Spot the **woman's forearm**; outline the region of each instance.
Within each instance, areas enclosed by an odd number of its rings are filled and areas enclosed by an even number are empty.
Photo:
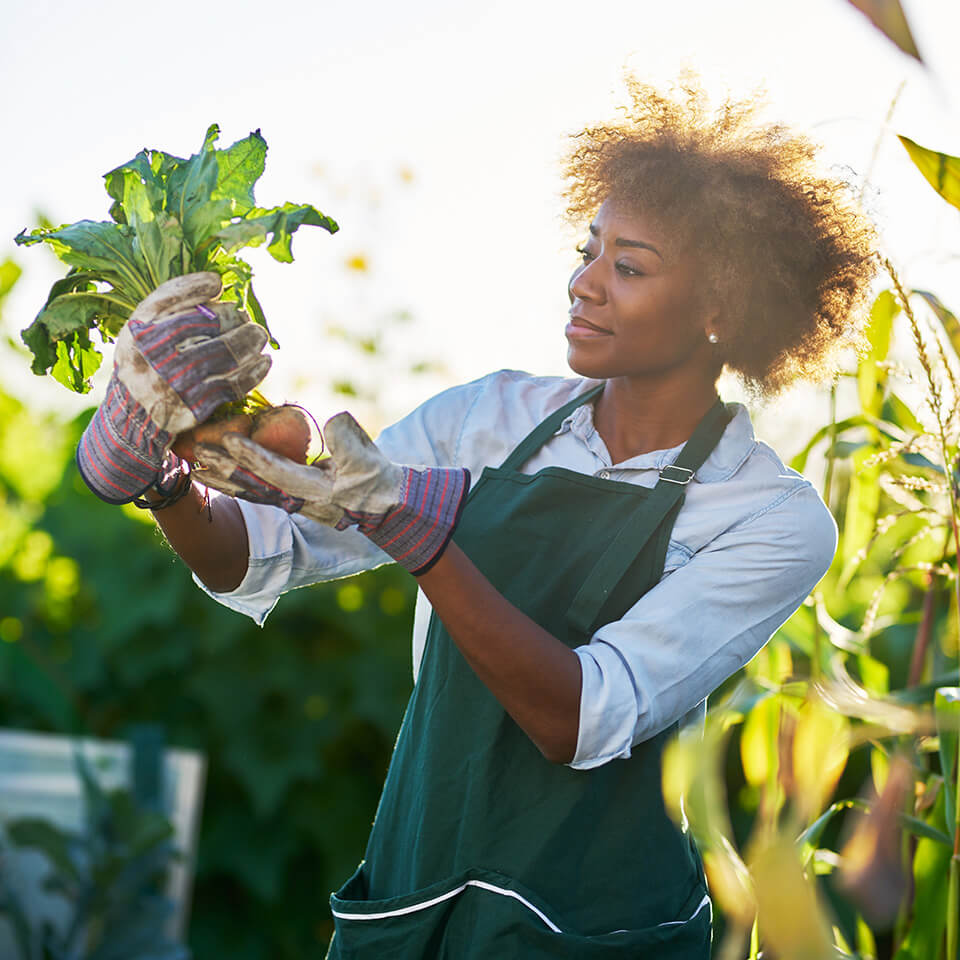
[[[213,497],[209,502],[209,509],[200,485],[194,484],[188,494],[174,505],[153,512],[158,524],[169,544],[206,586],[214,592],[228,592],[239,586],[246,573],[249,554],[246,528],[240,508],[233,498],[226,496]],[[147,500],[159,500],[159,494],[149,491],[144,495]]]
[[[578,737],[581,682],[580,662],[578,655],[507,601],[454,543],[450,544],[435,565],[418,579],[418,583],[472,669],[549,761],[569,763],[575,755]]]

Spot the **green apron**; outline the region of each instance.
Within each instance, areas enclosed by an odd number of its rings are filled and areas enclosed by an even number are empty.
[[[700,860],[692,841],[666,815],[661,796],[661,752],[675,726],[632,748],[632,756],[583,771],[547,761],[471,669],[435,614],[430,621],[420,672],[401,727],[363,863],[330,901],[336,927],[327,960],[469,960],[654,957],[658,960],[706,960],[710,954],[711,912]],[[571,648],[587,643],[598,626],[620,618],[661,577],[670,534],[688,482],[716,444],[730,416],[719,399],[653,490],[550,466],[529,477],[518,470],[555,432],[568,414],[599,394],[602,384],[566,404],[540,424],[498,468],[485,468],[463,511],[454,540],[506,599]]]

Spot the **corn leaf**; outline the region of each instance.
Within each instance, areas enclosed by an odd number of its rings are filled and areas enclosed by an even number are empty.
[[[808,458],[814,447],[833,432],[836,436],[850,428],[868,426],[870,422],[861,416],[854,416],[832,424],[828,424],[817,430],[802,450],[792,458],[789,465],[793,469],[801,473],[805,469]]]
[[[900,311],[899,302],[889,290],[884,290],[878,295],[871,308],[871,319],[868,333],[869,350],[858,366],[858,390],[860,402],[864,413],[875,417],[880,415],[883,406],[884,388],[887,377],[886,370],[880,365],[886,358],[890,345],[894,318]]]
[[[925,432],[923,426],[909,407],[897,394],[889,391],[883,404],[882,419],[911,434],[920,434]]]
[[[740,742],[741,761],[746,782],[755,787],[763,787],[771,778],[776,776],[779,764],[778,747],[778,740],[780,729],[780,713],[783,700],[779,695],[771,695],[759,701],[751,710],[744,724]]]
[[[797,849],[787,836],[780,834],[768,838],[760,838],[751,851],[748,862],[754,881],[754,889],[758,903],[760,931],[764,943],[778,956],[801,960],[821,960],[832,955],[830,929],[826,912],[817,895],[814,885],[804,875]]]
[[[845,567],[869,544],[874,532],[880,501],[881,490],[878,482],[880,470],[878,465],[865,465],[868,459],[874,451],[870,449],[863,449],[854,454],[840,546],[840,554]]]
[[[796,845],[804,851],[804,858],[802,864],[805,869],[809,861],[820,842],[821,837],[829,824],[836,815],[841,812],[862,804],[862,801],[857,801],[850,799],[846,799],[835,802],[829,807],[797,837]]]
[[[930,292],[921,290],[912,291],[923,298],[931,308],[943,327],[957,359],[960,360],[960,324],[953,312],[948,309],[936,295]]]
[[[846,766],[849,753],[850,732],[847,718],[831,710],[815,699],[810,699],[800,707],[792,745],[792,768],[796,800],[806,812],[816,813],[830,796]]]
[[[906,137],[899,134],[898,138],[907,151],[914,163],[927,180],[942,197],[956,207],[960,207],[960,158],[955,157],[923,147]]]
[[[922,836],[918,841],[913,859],[914,900],[912,921],[893,960],[924,960],[940,956],[946,921],[949,865],[952,853],[952,846]],[[937,831],[944,832],[946,827],[943,793],[942,790],[931,813],[930,822]]]
[[[958,734],[960,734],[960,687],[941,687],[936,690],[934,703],[939,745],[939,752],[945,790],[945,802],[946,820],[948,824],[955,824]]]
[[[922,61],[907,20],[899,0],[847,0],[859,10],[882,32],[903,51],[918,60]]]

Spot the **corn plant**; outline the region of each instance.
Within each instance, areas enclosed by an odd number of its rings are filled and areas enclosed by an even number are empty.
[[[678,822],[687,822],[698,840],[724,933],[715,950],[721,960],[772,955],[782,960],[820,960],[829,956],[905,960],[955,960],[960,954],[960,805],[958,801],[960,702],[957,667],[960,608],[958,501],[960,461],[960,322],[935,294],[906,287],[891,262],[884,261],[890,285],[873,303],[868,348],[839,387],[855,387],[858,412],[838,421],[833,388],[830,423],[816,432],[791,465],[802,472],[815,452],[824,454],[824,496],[837,518],[841,541],[833,565],[817,590],[727,689],[709,713],[705,733],[685,732],[669,747],[664,766],[664,794]],[[960,207],[960,161],[900,138],[916,164],[944,199]]]

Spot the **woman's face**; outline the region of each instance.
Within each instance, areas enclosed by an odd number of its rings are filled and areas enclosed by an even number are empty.
[[[570,321],[565,331],[568,342],[568,363],[574,372],[594,379],[658,376],[693,365],[702,366],[706,375],[715,378],[715,366],[707,336],[711,326],[698,307],[696,295],[697,263],[687,254],[670,254],[663,231],[639,214],[627,213],[608,200],[600,208],[579,251],[583,262],[573,272],[568,287],[571,304]]]

